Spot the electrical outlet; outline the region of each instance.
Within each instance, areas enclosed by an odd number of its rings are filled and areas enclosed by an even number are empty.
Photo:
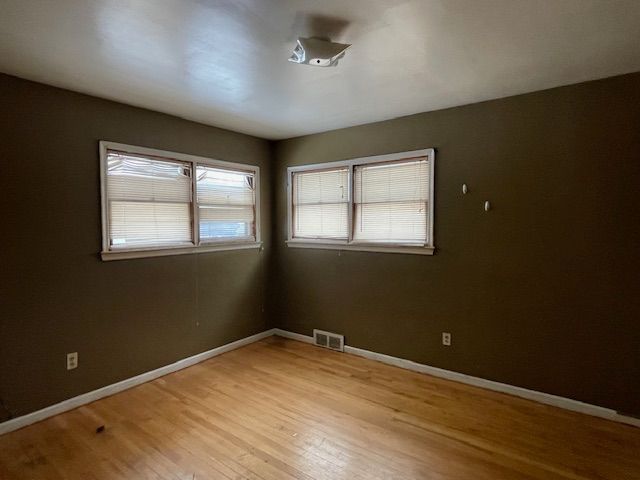
[[[77,368],[78,364],[78,355],[77,351],[72,353],[68,353],[67,356],[67,370],[71,370]]]
[[[442,344],[446,346],[450,346],[451,344],[451,334],[447,332],[442,332]]]

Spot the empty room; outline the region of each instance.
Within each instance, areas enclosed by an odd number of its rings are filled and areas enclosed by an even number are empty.
[[[640,21],[639,0],[0,0],[0,222],[0,480],[372,480],[640,480]]]

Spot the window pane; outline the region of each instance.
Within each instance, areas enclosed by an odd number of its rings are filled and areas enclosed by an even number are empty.
[[[423,244],[427,242],[429,171],[427,158],[382,164],[361,165],[354,168],[354,190],[355,220],[353,236],[355,241],[366,241],[388,243],[408,243]]]
[[[255,205],[254,175],[249,173],[212,168],[199,165],[196,169],[197,173],[197,182],[198,204],[221,205]]]
[[[169,246],[192,245],[193,240],[190,204],[191,198],[191,170],[189,164],[168,160],[159,160],[110,150],[107,154],[107,197],[109,216],[109,244],[111,249],[122,249],[149,246]]]
[[[295,229],[294,237],[309,238],[333,238],[338,239],[347,237],[348,229],[348,203],[340,203],[336,204],[299,205],[295,207],[294,221]]]
[[[126,200],[183,202],[190,203],[191,188],[190,165],[178,162],[161,161],[110,151],[108,155],[107,166],[108,195],[111,200]]]
[[[354,240],[362,240],[378,242],[401,242],[424,243],[426,236],[426,203],[388,203],[356,204]]]
[[[197,166],[197,191],[200,240],[203,242],[227,239],[244,240],[255,240],[255,174],[201,166]]]
[[[190,204],[113,201],[110,205],[110,229],[111,245],[112,249],[148,246],[171,245],[192,245],[192,240]]]
[[[200,235],[201,240],[211,240],[237,237],[240,238],[253,238],[254,210],[254,206],[213,206],[208,205],[199,207]]]
[[[323,238],[344,239],[348,238],[348,169],[342,168],[332,170],[303,172],[297,172],[293,174],[293,236],[300,238]]]

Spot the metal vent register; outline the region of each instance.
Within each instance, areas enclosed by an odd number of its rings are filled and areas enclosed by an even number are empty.
[[[323,347],[338,351],[344,351],[344,336],[337,334],[320,330],[314,329],[313,333],[314,343],[315,345]]]

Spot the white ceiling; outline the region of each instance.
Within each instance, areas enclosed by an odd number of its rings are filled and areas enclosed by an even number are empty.
[[[0,71],[10,74],[271,139],[280,139],[464,104],[640,70],[640,0],[159,0],[0,0]],[[297,36],[328,35],[335,41],[354,44],[337,68],[316,68],[286,62]]]

